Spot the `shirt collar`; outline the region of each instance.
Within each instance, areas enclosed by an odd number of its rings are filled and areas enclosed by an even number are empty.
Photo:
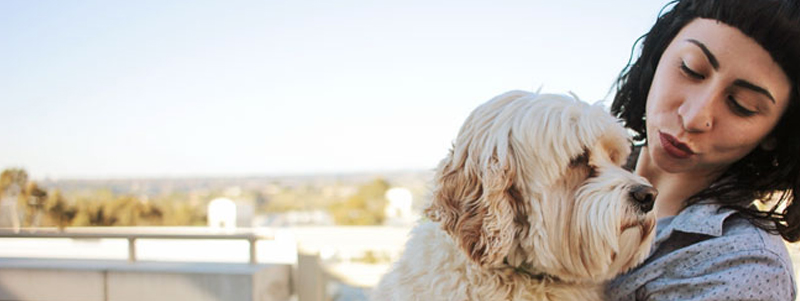
[[[721,208],[721,204],[709,203],[697,203],[685,208],[676,216],[673,217],[671,222],[664,229],[658,233],[659,238],[664,239],[670,236],[673,231],[678,231],[688,233],[700,234],[717,237],[723,234],[723,222],[736,211],[729,208]]]

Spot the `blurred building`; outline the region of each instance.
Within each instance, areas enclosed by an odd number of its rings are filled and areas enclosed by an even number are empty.
[[[236,228],[237,216],[236,204],[231,200],[227,198],[216,198],[209,203],[207,211],[208,217],[208,227],[216,229],[231,230]]]
[[[241,201],[234,201],[228,198],[221,197],[215,199],[210,202],[207,208],[208,220],[208,226],[217,229],[226,229],[231,230],[239,227],[248,228],[253,226],[254,214],[255,209],[252,203]]]
[[[406,226],[413,225],[418,220],[419,215],[414,213],[412,209],[413,201],[413,197],[410,189],[399,187],[388,189],[385,196],[388,202],[384,212],[385,214],[385,218],[384,225],[397,226]]]

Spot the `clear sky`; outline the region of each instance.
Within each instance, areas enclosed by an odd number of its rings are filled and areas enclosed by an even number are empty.
[[[667,0],[572,0],[548,1],[312,0],[208,1],[184,0],[122,1],[2,0],[0,8],[0,168],[22,167],[34,178],[87,178],[267,175],[432,169],[445,155],[463,120],[475,106],[504,91],[518,89],[560,93],[572,91],[588,103],[605,98],[614,80],[627,61],[634,41],[650,27]]]

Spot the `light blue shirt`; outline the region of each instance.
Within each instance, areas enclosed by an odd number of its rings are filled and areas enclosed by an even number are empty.
[[[612,280],[606,287],[606,300],[795,300],[796,290],[791,259],[780,236],[771,234],[753,225],[730,209],[721,209],[719,204],[695,204],[686,208],[677,216],[660,219],[657,224],[655,241],[649,258],[637,268]]]

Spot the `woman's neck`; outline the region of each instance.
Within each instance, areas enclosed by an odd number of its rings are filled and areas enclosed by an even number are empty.
[[[658,191],[654,207],[657,218],[667,217],[677,215],[685,207],[685,201],[693,195],[708,187],[712,182],[714,177],[706,174],[680,173],[671,173],[663,170],[653,161],[649,154],[647,147],[645,146],[640,149],[640,153],[637,161],[635,170],[636,174],[645,177]]]

